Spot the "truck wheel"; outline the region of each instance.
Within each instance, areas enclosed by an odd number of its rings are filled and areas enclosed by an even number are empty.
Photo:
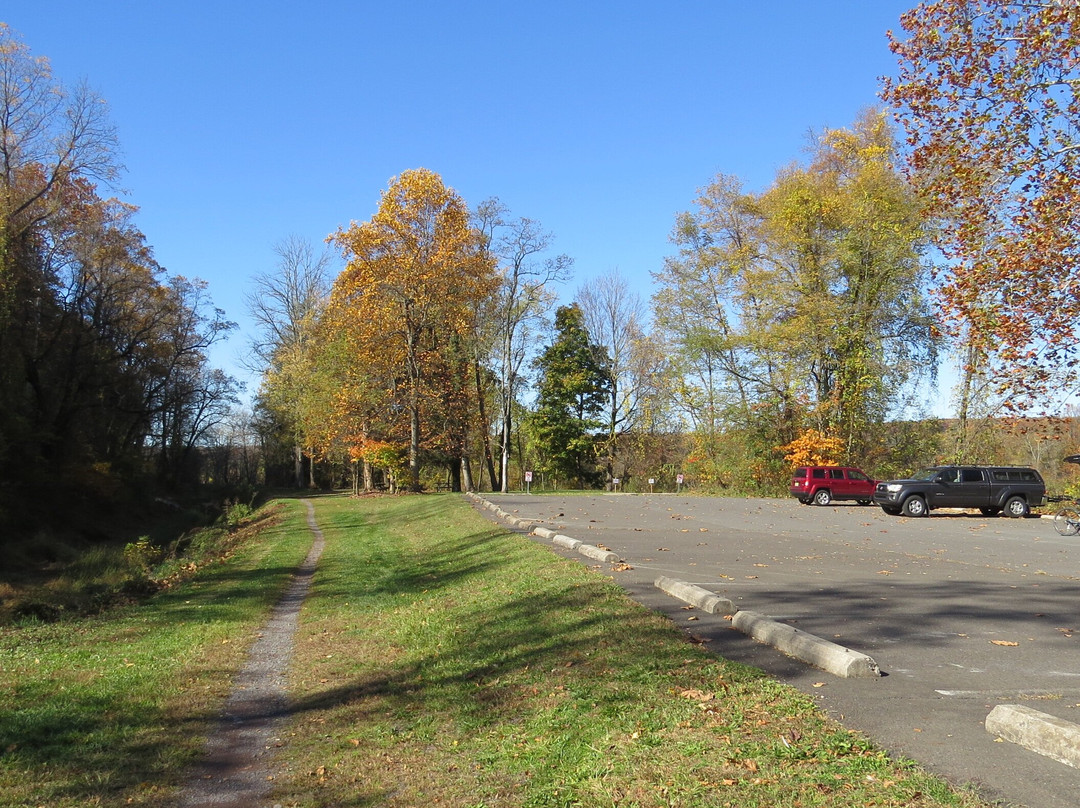
[[[813,500],[816,505],[822,506],[826,506],[830,504],[832,500],[832,496],[830,491],[826,489],[819,489],[814,495]]]
[[[1029,513],[1029,508],[1027,502],[1021,496],[1014,496],[1007,500],[1004,507],[1004,511],[1007,516],[1015,518],[1019,518],[1026,517]]]
[[[926,516],[928,512],[925,500],[920,496],[910,496],[910,497],[904,501],[902,508],[902,512],[905,516],[914,517],[921,517]]]

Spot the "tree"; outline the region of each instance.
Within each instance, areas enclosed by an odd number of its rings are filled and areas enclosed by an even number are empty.
[[[521,370],[528,356],[543,318],[555,303],[555,296],[549,287],[568,279],[574,261],[568,256],[542,257],[550,250],[553,238],[537,221],[525,218],[509,219],[507,208],[497,199],[490,199],[478,206],[474,218],[485,249],[498,262],[499,284],[492,301],[492,310],[489,322],[493,347],[490,358],[497,384],[497,397],[500,409],[499,438],[500,465],[497,475],[493,464],[488,463],[492,486],[504,492],[508,491],[508,475],[514,410],[524,379]],[[478,400],[483,403],[484,395],[478,389]]]
[[[1025,2],[939,0],[918,5],[900,18],[906,37],[889,34],[900,67],[897,77],[885,81],[883,97],[896,107],[910,146],[909,175],[940,229],[939,244],[948,261],[942,270],[941,298],[951,334],[964,344],[965,373],[981,378],[998,378],[998,403],[1008,411],[1020,412],[1078,380],[1076,321],[1080,315],[1080,74],[1080,5],[1060,0]]]
[[[409,170],[391,181],[372,220],[339,230],[331,238],[342,250],[348,264],[335,283],[331,297],[332,320],[347,333],[360,364],[377,353],[401,372],[402,404],[409,417],[409,488],[420,490],[421,449],[425,446],[424,420],[433,425],[440,422],[438,408],[447,401],[430,384],[441,377],[435,370],[455,346],[455,340],[467,340],[475,331],[472,319],[479,301],[491,293],[494,283],[494,267],[490,256],[483,251],[463,200],[431,170]]]
[[[245,298],[257,331],[252,344],[255,367],[278,386],[274,391],[265,390],[275,403],[273,410],[280,416],[293,434],[294,480],[296,487],[303,487],[303,453],[305,441],[300,425],[303,419],[300,409],[304,397],[302,387],[307,376],[306,369],[314,330],[327,303],[330,284],[328,277],[329,253],[317,254],[311,244],[295,235],[274,244],[273,250],[278,258],[275,272],[257,275],[253,280],[253,290]],[[309,468],[309,484],[314,484],[312,464]]]
[[[603,348],[590,341],[581,308],[575,303],[556,310],[554,341],[534,361],[539,374],[537,403],[532,417],[533,439],[546,461],[547,468],[557,478],[572,480],[580,488],[596,482],[597,476],[594,466],[597,445],[596,432],[603,430],[604,424],[600,418],[609,395],[609,360]]]
[[[119,177],[120,167],[116,159],[118,141],[104,101],[84,86],[71,90],[53,79],[48,59],[34,56],[6,24],[0,23],[0,303],[10,303],[20,268],[27,269],[34,231],[63,210],[70,198],[66,192],[77,179],[111,182]],[[7,313],[6,306],[0,310],[0,319]]]
[[[724,431],[737,428],[756,457],[759,476],[780,474],[775,447],[791,442],[807,427],[841,439],[849,458],[871,452],[877,432],[872,427],[896,412],[903,391],[933,372],[936,357],[932,318],[925,293],[927,272],[919,253],[926,238],[919,206],[894,164],[895,146],[884,116],[871,110],[849,130],[828,130],[813,141],[810,164],[783,169],[770,187],[758,195],[745,192],[736,178],[721,176],[698,196],[697,211],[679,216],[673,238],[680,250],[657,275],[656,322],[670,335],[686,378],[681,397],[699,430],[698,453],[706,462],[719,462]]]
[[[614,270],[585,284],[579,291],[577,298],[590,339],[605,349],[608,357],[607,370],[606,436],[603,447],[606,469],[609,480],[617,476],[615,466],[620,435],[633,428],[648,389],[648,377],[655,368],[646,359],[644,324],[647,310],[639,295],[632,293],[625,279]]]

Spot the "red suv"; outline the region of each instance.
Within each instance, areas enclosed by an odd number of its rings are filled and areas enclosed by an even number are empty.
[[[818,505],[827,505],[834,500],[851,499],[856,500],[861,504],[871,504],[877,482],[857,468],[830,466],[808,466],[795,468],[789,492],[805,504],[812,502]]]

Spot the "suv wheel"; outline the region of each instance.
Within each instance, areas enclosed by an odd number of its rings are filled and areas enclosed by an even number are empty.
[[[919,496],[912,496],[903,502],[902,512],[905,516],[914,517],[922,517],[927,516],[928,512],[925,500]]]
[[[1007,516],[1017,518],[1026,517],[1029,513],[1029,509],[1026,501],[1021,496],[1013,496],[1005,504],[1004,511]]]
[[[830,504],[832,500],[832,496],[830,491],[826,489],[819,489],[814,495],[813,500],[816,505],[822,506],[826,506]]]

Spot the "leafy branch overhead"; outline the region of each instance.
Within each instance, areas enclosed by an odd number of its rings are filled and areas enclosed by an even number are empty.
[[[1080,8],[1074,2],[937,2],[921,3],[901,18],[903,33],[891,34],[891,46],[899,60],[899,75],[885,82],[884,97],[895,106],[911,149],[910,176],[938,228],[938,241],[947,261],[941,272],[941,299],[950,329],[973,347],[966,360],[969,370],[998,374],[1007,406],[1019,411],[1078,381],[1076,322],[1080,314],[1080,102]]]

